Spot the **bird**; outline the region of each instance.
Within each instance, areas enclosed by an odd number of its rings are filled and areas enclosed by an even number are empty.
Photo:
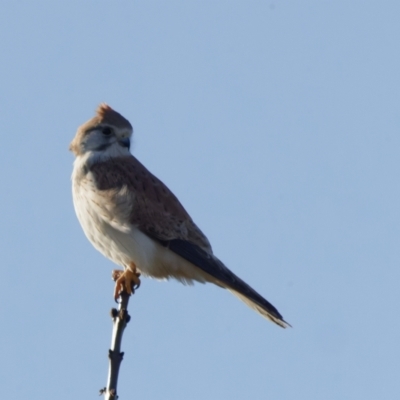
[[[178,199],[166,185],[149,171],[130,151],[130,145],[133,129],[130,122],[106,103],[101,103],[97,108],[95,116],[79,127],[70,145],[70,149],[75,155],[72,176],[72,193],[74,208],[78,219],[87,238],[98,251],[124,269],[114,271],[115,284],[114,297],[118,298],[120,292],[125,288],[131,294],[132,288],[140,285],[140,276],[166,280],[173,278],[185,284],[202,283],[211,283],[227,290],[264,317],[283,328],[291,326],[282,316],[274,306],[230,270],[214,255],[210,242],[198,227]]]

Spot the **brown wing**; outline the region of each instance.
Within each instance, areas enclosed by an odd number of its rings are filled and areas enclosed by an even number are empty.
[[[194,223],[182,205],[170,190],[158,179],[147,170],[134,156],[112,159],[107,161],[93,164],[89,169],[92,173],[96,187],[108,201],[111,205],[112,214],[130,215],[130,222],[139,228],[142,232],[155,239],[214,278],[214,283],[228,289],[255,310],[282,327],[290,326],[282,317],[276,308],[233,273],[220,261],[212,253],[211,247],[206,237]],[[126,213],[128,203],[131,209]]]
[[[180,202],[167,186],[151,173],[133,156],[128,157],[112,158],[106,161],[93,164],[89,169],[93,174],[97,190],[117,193],[126,189],[132,198],[132,208],[130,214],[130,222],[146,234],[161,241],[169,241],[175,239],[188,241],[198,246],[207,252],[212,253],[209,241],[193,221]]]

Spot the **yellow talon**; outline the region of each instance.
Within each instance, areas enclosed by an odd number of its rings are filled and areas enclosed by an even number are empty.
[[[140,274],[137,271],[135,263],[130,263],[129,267],[123,271],[119,270],[113,270],[112,277],[115,282],[114,295],[116,301],[120,294],[124,289],[130,295],[133,289],[139,288],[141,282],[139,278]]]

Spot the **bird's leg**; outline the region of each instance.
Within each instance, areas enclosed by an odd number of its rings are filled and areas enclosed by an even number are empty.
[[[127,268],[123,271],[119,270],[113,270],[112,275],[113,280],[115,281],[114,298],[117,299],[120,293],[125,289],[128,294],[132,294],[132,290],[139,288],[141,282],[139,278],[141,274],[137,272],[136,266],[132,261]]]

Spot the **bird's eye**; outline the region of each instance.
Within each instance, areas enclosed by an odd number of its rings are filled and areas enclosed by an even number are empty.
[[[106,127],[102,128],[102,133],[107,136],[111,135],[112,133],[112,129],[109,127]]]

